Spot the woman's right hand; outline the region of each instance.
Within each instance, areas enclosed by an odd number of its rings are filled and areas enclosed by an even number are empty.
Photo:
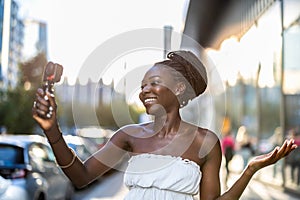
[[[52,128],[57,126],[57,122],[56,113],[57,106],[55,100],[54,95],[47,92],[45,93],[43,89],[39,88],[36,93],[36,98],[33,105],[32,112],[33,117],[35,120],[43,130],[45,133],[51,130]]]

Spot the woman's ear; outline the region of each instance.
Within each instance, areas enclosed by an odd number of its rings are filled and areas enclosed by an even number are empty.
[[[186,88],[186,86],[184,82],[180,82],[178,83],[177,83],[175,92],[176,96],[181,95],[183,94]]]

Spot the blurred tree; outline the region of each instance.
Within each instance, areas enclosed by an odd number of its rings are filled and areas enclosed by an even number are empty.
[[[112,109],[110,104],[108,105],[104,104],[104,105],[99,106],[96,111],[96,112],[100,126],[107,127],[117,127],[117,126],[112,114]]]
[[[59,106],[58,113],[59,111],[59,121],[60,125],[67,128],[71,128],[75,126],[77,127],[100,126],[104,128],[117,129],[124,125],[134,123],[138,123],[139,117],[141,113],[136,107],[135,105],[127,105],[125,101],[120,99],[114,99],[111,104],[102,104],[94,108],[89,105],[83,104],[85,103],[81,103],[75,102],[76,107],[75,111],[71,103],[66,104]],[[92,119],[95,111],[97,117],[96,121]],[[76,121],[74,121],[74,114],[75,116]]]
[[[6,127],[8,133],[31,133],[35,125],[35,123],[31,116],[31,110],[34,97],[33,91],[27,91],[22,87],[19,86],[14,89],[9,90],[5,93],[2,93],[2,95],[5,95],[4,101],[0,101],[0,124]]]
[[[37,88],[41,83],[42,76],[44,67],[47,62],[47,60],[44,54],[38,54],[37,56],[27,62],[19,64],[20,73],[19,74],[17,87],[9,89],[0,93],[0,125],[6,127],[8,133],[32,133],[33,130],[36,124],[31,116],[31,111],[33,102],[35,98],[35,93]]]
[[[28,61],[23,63],[20,63],[20,68],[21,74],[20,81],[20,85],[28,84],[29,83],[31,88],[35,90],[40,86],[44,69],[44,68],[47,63],[47,59],[45,55],[46,54],[40,53],[35,57]]]
[[[134,123],[138,123],[139,117],[141,113],[142,112],[138,110],[135,105],[127,105],[126,101],[124,100],[113,100],[112,104],[106,105],[99,105],[96,111],[96,112],[100,126],[108,128],[116,129],[121,127],[122,126]]]

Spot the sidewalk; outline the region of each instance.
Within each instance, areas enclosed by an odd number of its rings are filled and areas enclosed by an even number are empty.
[[[298,200],[300,199],[299,195],[298,197],[292,194],[293,193],[288,193],[283,190],[283,188],[278,187],[268,184],[267,184],[256,179],[252,179],[242,195],[240,199],[241,200]],[[230,178],[228,184],[231,186],[235,180],[240,176],[236,174],[230,176]]]

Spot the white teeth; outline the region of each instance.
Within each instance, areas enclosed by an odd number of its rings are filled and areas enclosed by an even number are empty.
[[[156,100],[155,98],[147,98],[149,99],[145,99],[144,102],[147,103],[152,102]]]

